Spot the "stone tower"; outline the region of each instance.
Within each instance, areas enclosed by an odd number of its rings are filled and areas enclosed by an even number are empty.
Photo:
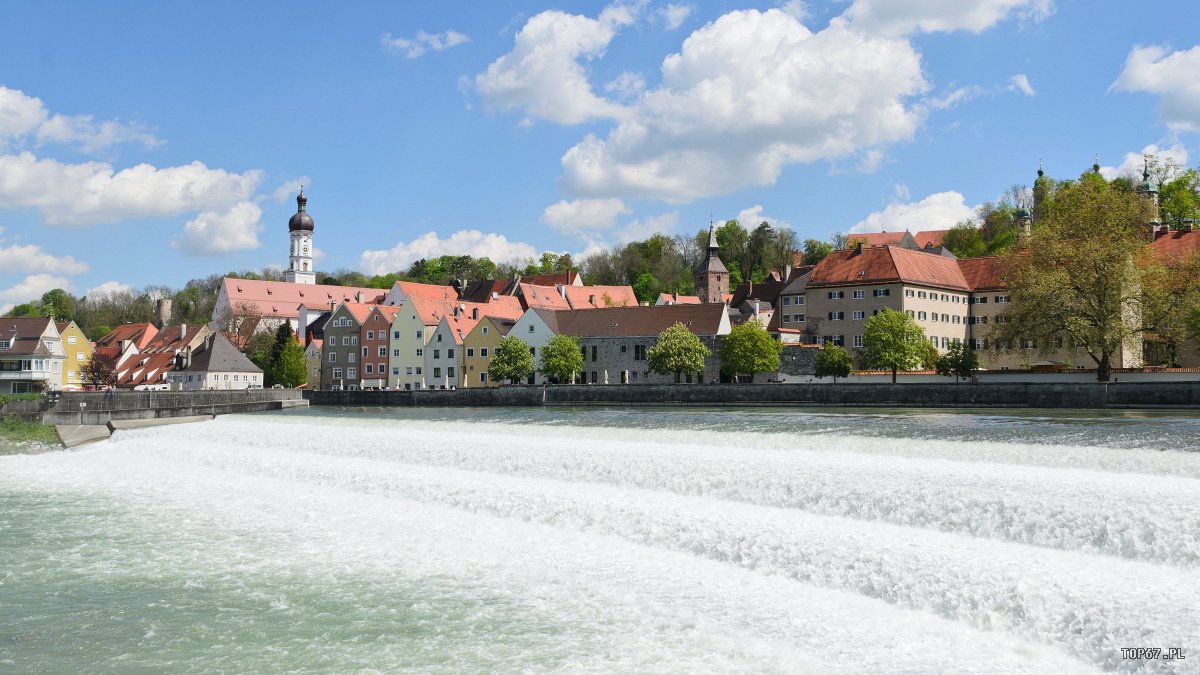
[[[723,295],[729,292],[729,272],[719,257],[719,250],[715,230],[715,224],[711,223],[706,257],[695,270],[695,280],[696,292],[701,302],[706,304],[723,303]]]
[[[315,271],[313,267],[313,246],[312,242],[314,227],[313,219],[306,211],[307,200],[302,186],[297,199],[297,211],[289,221],[290,250],[289,255],[289,266],[285,274],[285,281],[290,283],[307,284],[315,284]]]

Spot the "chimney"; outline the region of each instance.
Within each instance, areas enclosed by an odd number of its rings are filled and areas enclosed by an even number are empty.
[[[498,298],[498,292],[496,291],[492,291],[491,295],[491,299],[493,300],[497,300]]]
[[[789,281],[792,275],[792,266],[789,264],[785,266],[783,278],[781,281],[785,283]]]
[[[556,289],[559,293],[565,300],[566,297],[566,293],[564,284],[556,284]]]
[[[596,304],[595,299],[595,295],[593,295],[589,294],[588,299],[588,304],[595,306]]]
[[[479,312],[478,308],[472,308],[472,319],[476,321],[479,317]]]
[[[180,339],[181,341],[185,339],[187,331],[187,323],[180,323]]]
[[[358,304],[362,304],[364,300],[364,295],[362,291],[358,291],[355,296],[356,301]]]
[[[861,255],[863,248],[863,244],[862,240],[858,240],[855,245],[854,250],[854,255]]]
[[[1186,219],[1181,226],[1180,229],[1181,232],[1188,233],[1193,231],[1195,224],[1195,219]]]

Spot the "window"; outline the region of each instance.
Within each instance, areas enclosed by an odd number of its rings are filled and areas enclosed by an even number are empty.
[[[911,318],[915,318],[915,312],[912,310],[905,310],[906,314]]]
[[[362,347],[362,355],[364,358],[368,356],[368,349],[366,346]]]
[[[447,358],[451,359],[455,358],[455,349],[451,348],[447,350]]]
[[[949,317],[947,314],[942,314],[941,317],[942,322],[948,323],[950,322]]]
[[[357,377],[357,368],[347,368],[347,379],[353,379]]]
[[[1007,323],[1007,317],[1002,314],[995,317],[995,323],[1000,324]]]
[[[353,346],[357,346],[358,344],[358,337],[357,335],[353,335],[349,337],[351,338],[351,345]]]
[[[598,347],[594,344],[591,348],[591,359],[594,363],[598,358]]]
[[[844,346],[844,336],[840,335],[834,335],[836,336],[831,336],[831,340],[834,345],[839,346]]]
[[[949,348],[950,344],[950,339],[947,337],[943,337],[942,340],[942,348],[945,349]]]
[[[647,347],[644,345],[634,345],[634,359],[640,361],[647,360]]]
[[[933,322],[938,322],[939,320],[939,315],[936,313],[932,313],[929,319]]]
[[[918,291],[917,295],[918,299],[923,299],[927,298],[927,294],[926,291]]]
[[[485,358],[487,358],[489,349],[486,347],[481,347],[480,350],[480,357]]]
[[[790,296],[784,296],[782,300],[783,307],[784,306],[790,306],[790,300],[791,300]]]
[[[72,370],[69,370],[67,374],[68,374],[68,379],[75,379],[76,375],[76,371]]]
[[[439,333],[435,335],[436,338],[436,342],[442,342],[443,336],[443,335]]]
[[[393,367],[392,370],[392,375],[395,376],[399,376],[399,367]]]
[[[488,334],[488,326],[484,325],[482,328],[482,334]]]
[[[340,368],[334,368],[332,372],[332,377],[335,378],[341,378],[342,376],[342,369]]]
[[[440,358],[440,349],[435,349],[433,352],[433,358],[436,359]]]
[[[952,323],[957,324],[961,323],[961,317],[955,314],[952,318]]]
[[[68,336],[67,341],[68,344],[72,345],[76,344],[77,339],[76,336]]]
[[[791,323],[791,317],[792,316],[784,314],[786,315],[782,315],[782,322],[785,323]]]
[[[995,302],[999,304],[1010,303],[1010,296],[1005,295],[1003,296],[995,296]]]
[[[415,374],[417,375],[421,375],[423,371],[423,367],[422,366],[419,366],[415,367]]]
[[[627,351],[627,346],[625,345],[620,345],[619,350],[620,354],[625,354]]]
[[[434,370],[433,376],[436,378],[441,376],[441,368],[439,367],[435,367]]]
[[[906,289],[905,293],[905,297],[911,298],[915,297],[915,292],[911,289]]]
[[[988,324],[988,316],[977,316],[970,319],[973,324]]]
[[[941,301],[944,302],[948,302],[949,298],[947,294],[942,294],[941,297]]]
[[[854,290],[852,294],[853,299],[863,299],[865,296],[865,290]]]
[[[528,327],[528,333],[534,333],[535,329],[535,326],[531,323]]]
[[[1022,341],[1022,347],[1027,350],[1031,350],[1036,348],[1036,342],[1033,340],[1027,339]]]
[[[932,346],[936,348],[939,344],[937,336],[930,336],[930,342]]]
[[[982,350],[987,348],[987,340],[974,339],[972,343],[973,348],[977,351]]]
[[[488,381],[488,373],[485,371],[479,374],[480,379],[478,380],[482,384],[486,384]]]
[[[828,299],[844,299],[844,291],[832,291],[828,293]]]
[[[447,377],[452,378],[456,377],[455,369],[456,368],[452,366],[447,368]]]
[[[337,356],[336,352],[330,352],[328,356],[329,356],[328,360],[331,364],[336,362],[336,356]]]
[[[419,348],[417,349],[416,350],[416,357],[423,357],[423,349]]]
[[[392,352],[392,356],[395,357],[399,357],[400,355],[400,350],[398,349],[393,349]]]
[[[418,329],[415,333],[416,340],[417,339],[422,339],[423,335],[423,331]]]
[[[76,355],[76,361],[81,362],[85,361],[85,354],[82,352],[77,352]]]
[[[806,296],[802,295],[794,296],[794,305],[804,305]]]
[[[474,348],[467,348],[466,351],[466,357],[471,358],[475,357],[474,356]]]
[[[373,365],[368,363],[369,364],[365,364],[364,369],[365,374],[373,374]]]
[[[408,375],[412,375],[413,373],[413,368],[411,367],[406,367],[405,370],[405,374]]]
[[[855,335],[853,338],[853,346],[859,348],[863,347],[863,335]]]
[[[793,322],[798,323],[806,321],[806,315],[803,313],[793,315]]]
[[[844,316],[844,312],[839,311],[837,312],[829,312],[828,315],[829,320],[834,321],[838,321],[843,320]]]
[[[979,304],[986,304],[988,300],[987,296],[979,296],[974,298],[973,299],[974,303]]]
[[[890,297],[890,289],[884,288],[882,289],[874,289],[874,297]]]
[[[861,311],[856,311],[852,313],[852,320],[862,320],[865,316],[865,312]]]
[[[349,346],[349,336],[343,336],[342,341],[343,346]],[[334,338],[334,343],[336,346],[336,335]]]
[[[353,352],[351,352],[347,354],[347,362],[350,363],[355,363],[356,361],[356,354]]]
[[[398,340],[400,339],[400,331],[393,331],[393,339]]]
[[[952,299],[953,303],[958,304],[962,301],[961,300],[960,296],[952,296]]]
[[[0,340],[0,349],[2,349],[6,350],[10,348],[11,342],[8,340]]]
[[[369,340],[373,340],[374,338],[374,331],[368,330],[367,333],[366,339]],[[376,319],[378,318],[377,316]]]

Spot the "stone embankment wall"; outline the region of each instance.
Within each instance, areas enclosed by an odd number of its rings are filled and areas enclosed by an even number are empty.
[[[958,383],[931,384],[795,384],[609,385],[518,386],[482,389],[398,391],[329,391],[305,392],[305,398],[314,405],[370,406],[531,406],[554,405],[777,405],[821,406],[1083,408],[1200,407],[1200,382],[1180,383]]]
[[[304,404],[301,391],[284,389],[201,391],[115,392],[110,396],[103,392],[70,392],[61,394],[57,403],[41,414],[42,423],[50,425],[103,425],[114,420],[132,420],[224,414],[273,410]]]

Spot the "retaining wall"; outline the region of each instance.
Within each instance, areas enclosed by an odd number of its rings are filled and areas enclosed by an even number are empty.
[[[61,394],[58,403],[41,414],[41,422],[50,425],[103,425],[110,421],[227,414],[281,409],[295,405],[305,405],[300,391],[287,389],[265,389],[259,390],[117,392],[109,395],[104,392],[69,392]]]
[[[694,385],[592,385],[524,386],[478,389],[398,391],[316,391],[303,394],[313,405],[524,406],[561,405],[785,405],[820,406],[1081,408],[1200,407],[1200,382],[1184,383],[946,383],[914,384],[716,384]]]

